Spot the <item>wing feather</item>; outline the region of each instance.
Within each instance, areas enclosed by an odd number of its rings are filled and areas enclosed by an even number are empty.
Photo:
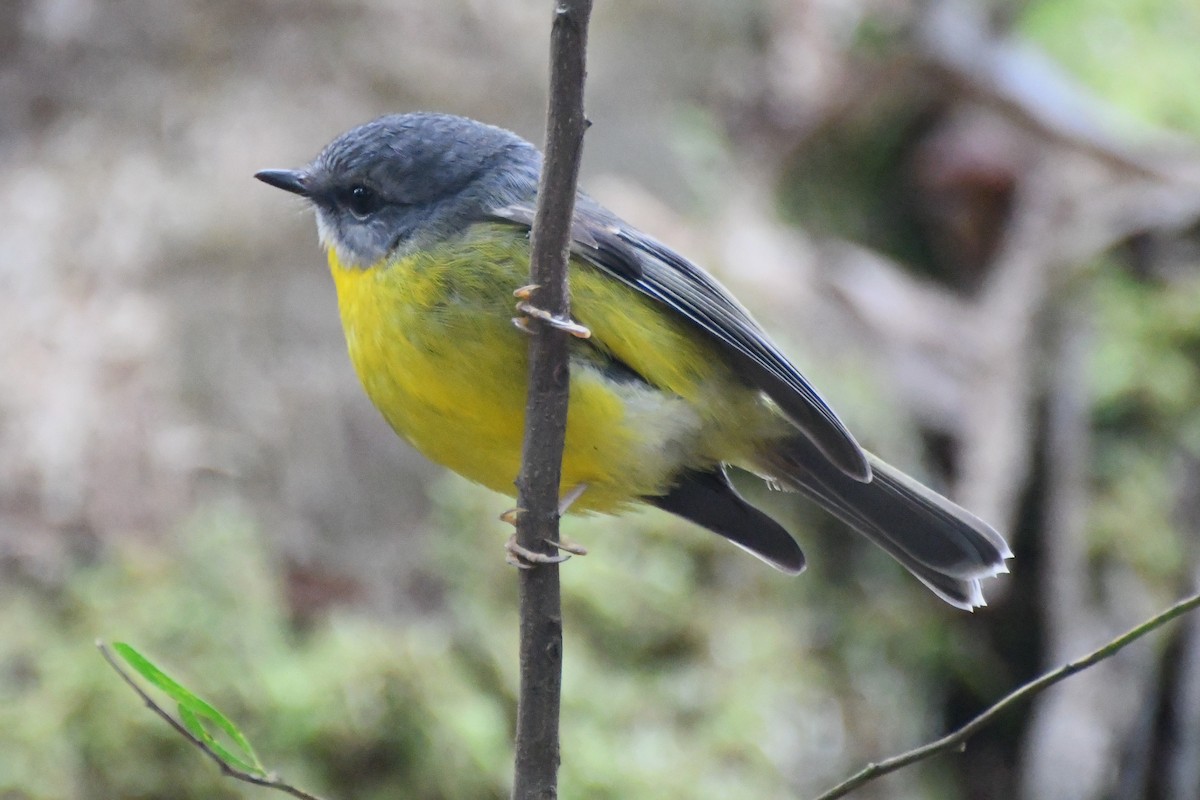
[[[802,374],[788,360],[741,304],[710,275],[666,246],[627,225],[584,194],[578,197],[572,229],[572,253],[676,312],[721,344],[733,365],[745,379],[765,392],[813,443],[844,474],[859,481],[870,481],[871,469],[867,457],[850,432]],[[532,203],[515,203],[490,212],[493,219],[531,228],[535,210]]]

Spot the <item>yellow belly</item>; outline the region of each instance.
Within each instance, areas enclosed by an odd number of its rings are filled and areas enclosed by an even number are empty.
[[[527,242],[515,228],[480,226],[462,241],[364,270],[339,264],[334,250],[329,255],[350,356],[368,395],[395,431],[430,459],[492,489],[511,495],[519,468],[526,394],[528,337],[513,326],[514,290],[528,278]],[[643,496],[663,493],[681,469],[741,459],[760,433],[778,424],[757,393],[738,382],[711,347],[644,297],[584,264],[571,265],[572,316],[593,330],[592,340],[573,342],[569,411],[563,462],[562,491],[585,483],[589,486],[571,510],[613,512]],[[638,372],[646,382],[611,369],[605,350]]]

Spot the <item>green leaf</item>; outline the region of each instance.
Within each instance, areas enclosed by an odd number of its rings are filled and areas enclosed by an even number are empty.
[[[197,739],[203,742],[217,754],[227,764],[247,772],[266,777],[267,773],[260,764],[248,762],[231,751],[208,732],[199,716],[193,711],[180,703],[178,709],[182,723]],[[250,756],[254,757],[253,751],[249,751]],[[249,747],[247,742],[244,747]]]
[[[246,737],[231,721],[215,708],[169,676],[134,648],[124,642],[113,642],[113,649],[133,669],[147,681],[176,701],[183,724],[194,736],[203,741],[223,758],[247,771],[266,776],[266,771]],[[242,752],[243,756],[236,756],[214,738],[204,726],[206,720],[224,732]]]

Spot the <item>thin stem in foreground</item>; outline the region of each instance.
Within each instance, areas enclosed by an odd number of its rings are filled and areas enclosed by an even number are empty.
[[[563,0],[556,2],[551,37],[550,89],[545,156],[532,235],[531,278],[533,304],[560,318],[568,319],[567,261],[583,135],[587,125],[583,109],[586,38],[592,0]],[[538,564],[519,572],[520,614],[520,683],[517,720],[513,797],[519,800],[548,800],[557,796],[562,655],[562,619],[558,569],[556,564]],[[552,553],[550,542],[558,541],[558,501],[568,401],[568,333],[548,325],[536,325],[531,339],[526,424],[518,492],[517,543],[529,550]]]
[[[819,796],[814,800],[835,800],[880,777],[912,764],[951,750],[961,750],[969,738],[1001,713],[1065,679],[1110,657],[1131,643],[1180,616],[1200,606],[1200,594],[1193,594],[1119,636],[1087,655],[1063,665],[1015,690],[955,731],[933,742],[879,762],[869,764],[857,773]]]
[[[197,737],[156,702],[121,665],[103,641],[97,641],[96,645],[102,656],[132,690],[138,695],[145,705],[168,724],[181,736],[215,762],[223,775],[251,784],[277,790],[301,800],[323,800],[318,796],[307,792],[292,785],[273,775],[260,776],[240,769],[230,764],[206,743]]]

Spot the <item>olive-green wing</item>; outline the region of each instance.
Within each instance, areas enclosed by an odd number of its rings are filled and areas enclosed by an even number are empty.
[[[848,476],[860,481],[869,481],[871,473],[867,457],[850,432],[802,374],[788,360],[744,308],[710,275],[661,243],[631,227],[582,193],[577,200],[572,232],[572,252],[622,282],[673,310],[719,343],[732,364],[742,377],[765,392],[834,465]],[[530,203],[516,203],[490,212],[493,219],[532,228],[535,207]]]

